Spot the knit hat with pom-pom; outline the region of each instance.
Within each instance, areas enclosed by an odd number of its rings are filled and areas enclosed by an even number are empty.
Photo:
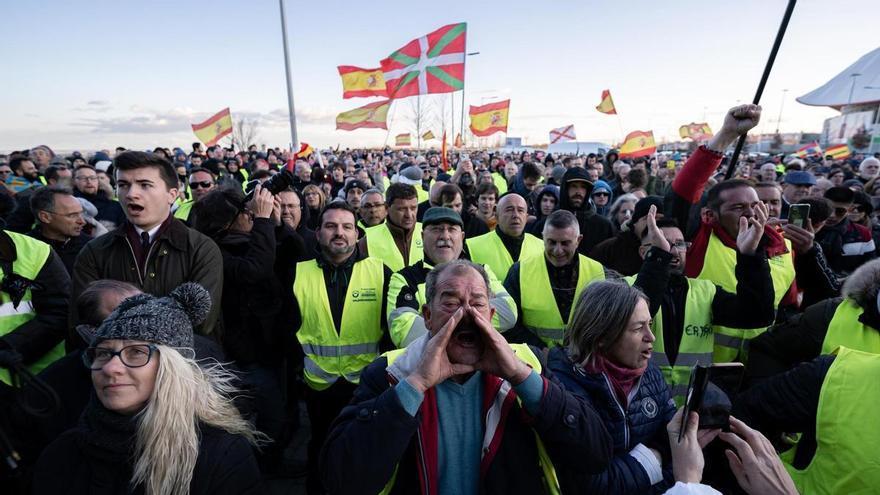
[[[157,297],[147,294],[139,294],[125,299],[102,323],[95,332],[91,345],[93,346],[102,341],[114,339],[144,341],[179,348],[193,348],[193,328],[203,322],[211,309],[211,297],[207,290],[195,283],[184,283],[175,289],[166,297]]]

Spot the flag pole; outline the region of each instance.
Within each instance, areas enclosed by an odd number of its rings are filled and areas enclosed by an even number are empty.
[[[420,104],[421,96],[419,93],[417,96],[416,125],[417,135],[417,149],[421,152],[421,135],[420,131],[421,119],[421,111]]]
[[[450,118],[451,124],[451,131],[450,136],[451,134],[453,141],[455,136],[454,127],[454,98],[454,94],[450,94],[450,100],[451,114]],[[880,112],[877,113],[880,114]]]
[[[388,140],[390,136],[390,132],[393,114],[392,111],[394,107],[394,100],[391,100],[389,104],[389,109],[387,118],[386,129],[386,137],[384,141],[383,148],[388,146]]]
[[[465,37],[463,51],[464,53],[462,71],[462,76],[461,115],[460,128],[463,135],[464,128],[464,120],[465,98],[465,89],[467,58],[468,54],[467,49],[467,26],[465,23]],[[453,134],[453,140],[454,138],[454,132]]]
[[[771,70],[778,52],[797,0],[789,0],[776,37],[772,47],[754,98],[752,102],[755,106],[759,103]],[[747,133],[743,133],[740,137],[732,155],[725,175],[725,180],[729,180],[732,176],[738,160],[747,138]]]
[[[291,152],[296,153],[299,147],[299,143],[297,133],[292,82],[288,46],[288,39],[286,25],[285,9],[283,0],[279,0],[280,16],[282,32],[284,60],[285,64],[285,71],[287,86],[288,104],[291,139]]]

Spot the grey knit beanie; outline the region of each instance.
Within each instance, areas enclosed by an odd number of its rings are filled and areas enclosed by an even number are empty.
[[[102,341],[111,339],[138,340],[179,348],[193,348],[193,327],[203,322],[209,313],[212,304],[210,294],[199,284],[188,282],[177,287],[166,297],[156,297],[149,294],[139,294],[125,299],[102,323],[95,332],[91,344],[93,346]]]

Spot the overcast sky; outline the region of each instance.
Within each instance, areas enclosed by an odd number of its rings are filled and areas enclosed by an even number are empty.
[[[409,41],[448,23],[468,22],[468,50],[481,53],[467,59],[466,104],[477,104],[511,98],[510,136],[523,137],[528,144],[546,142],[549,129],[573,123],[579,139],[613,142],[631,130],[653,130],[658,140],[676,140],[679,125],[706,120],[716,131],[727,107],[751,101],[786,4],[785,0],[680,1],[450,1],[441,4],[397,1],[287,1],[287,11],[300,139],[318,146],[383,145],[385,130],[335,131],[334,115],[376,100],[365,98],[344,100],[336,65],[378,66],[380,60]],[[37,1],[5,2],[0,11],[4,26],[0,54],[6,73],[0,91],[0,151],[46,144],[57,149],[186,147],[195,139],[189,126],[228,105],[234,116],[260,118],[260,142],[286,147],[289,140],[283,58],[277,0],[201,0],[145,2],[91,0],[87,2]],[[765,110],[761,131],[774,132],[782,104],[781,131],[821,131],[822,121],[837,111],[800,105],[794,98],[817,88],[877,45],[877,2],[867,0],[799,1],[762,101]],[[412,130],[411,102],[402,99],[392,107],[390,136]],[[440,134],[443,108],[448,119],[449,96],[432,96],[421,100]],[[602,115],[594,109],[604,88],[610,89],[621,117]],[[461,92],[454,94],[457,129],[461,105]]]

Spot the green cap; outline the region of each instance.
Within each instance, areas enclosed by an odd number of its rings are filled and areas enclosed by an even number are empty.
[[[463,222],[460,215],[455,211],[450,208],[444,207],[430,207],[425,213],[422,222],[423,226],[444,223],[453,224],[463,228]]]

